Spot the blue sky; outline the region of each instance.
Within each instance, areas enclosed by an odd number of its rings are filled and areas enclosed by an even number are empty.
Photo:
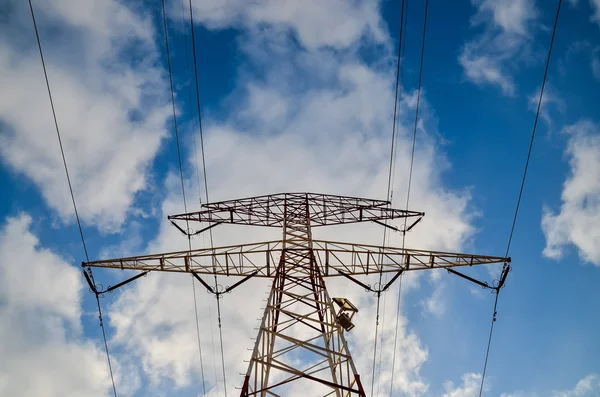
[[[385,198],[392,122],[400,1],[248,2],[234,0],[193,2],[209,196],[216,200],[287,191],[307,191]],[[598,288],[600,257],[600,121],[597,111],[600,95],[600,3],[596,0],[563,2],[533,153],[510,254],[513,269],[501,294],[484,395],[508,397],[589,397],[600,395]],[[472,0],[429,4],[419,122],[410,209],[426,212],[425,220],[406,237],[408,247],[474,252],[501,256],[505,252],[532,129],[557,2]],[[187,248],[187,241],[166,222],[166,215],[183,211],[159,2],[100,2],[34,2],[67,161],[91,259]],[[10,0],[0,5],[0,186],[0,357],[0,396],[112,395],[93,299],[78,271],[84,258],[63,169],[28,5]],[[494,296],[448,274],[410,275],[403,282],[394,396],[477,397]],[[152,274],[102,299],[119,395],[203,396],[190,280],[182,275]],[[196,210],[204,188],[196,173],[195,154],[199,149],[187,3],[167,2],[170,42],[188,207]],[[409,1],[393,201],[397,208],[405,204],[425,2]],[[228,393],[240,386],[260,311],[264,282],[250,281],[222,300]],[[370,386],[375,299],[358,288],[335,280],[329,284],[332,294],[343,294],[359,305],[359,323],[349,336],[350,346],[363,381]],[[198,297],[206,385],[209,396],[223,395],[214,301],[200,289]],[[396,291],[384,295],[383,351],[376,395],[389,395]],[[379,244],[383,232],[378,225],[368,225],[315,232],[318,237]],[[280,237],[268,231],[221,227],[214,231],[217,246]],[[125,272],[95,271],[96,279],[105,286],[126,278]],[[476,268],[469,273],[491,282],[500,270]],[[206,246],[206,239],[196,238],[194,247]],[[400,237],[393,234],[389,244],[400,245]]]

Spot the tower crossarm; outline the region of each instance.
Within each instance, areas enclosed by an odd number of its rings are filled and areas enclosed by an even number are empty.
[[[286,208],[295,206],[299,203],[307,203],[311,227],[371,221],[381,221],[393,219],[415,217],[422,217],[425,213],[391,208],[388,201],[345,196],[341,196],[311,193],[281,193],[279,194],[268,195],[203,204],[201,211],[172,215],[167,218],[172,221],[189,221],[215,223],[224,223],[274,227],[282,227],[284,222]]]
[[[347,275],[362,275],[408,271],[435,269],[446,269],[458,267],[510,262],[510,258],[459,253],[359,244],[320,240],[314,240],[312,249],[316,262],[324,277]],[[146,271],[157,271],[235,276],[273,277],[284,248],[282,241],[267,241],[263,242],[156,254],[87,262],[83,262],[83,266]],[[288,252],[295,248],[286,248]]]
[[[349,243],[320,240],[313,240],[313,249],[322,269],[324,276],[339,276],[341,272],[346,275],[363,275],[394,272],[439,269],[446,269],[458,267],[510,262],[510,258],[463,253],[459,253],[373,245]]]

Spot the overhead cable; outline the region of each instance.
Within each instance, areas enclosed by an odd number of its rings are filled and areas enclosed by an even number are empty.
[[[29,0],[29,4],[37,42],[42,66],[43,70],[54,122],[61,153],[69,190],[75,214],[81,240],[87,262],[89,262],[89,257],[87,248],[74,195],[67,164],[58,123],[46,67],[41,44],[39,33],[31,0]],[[98,292],[94,290],[96,299],[99,316],[99,323],[101,328],[105,349],[112,386],[114,396],[117,397],[117,393],[115,383],[110,356],[103,320],[101,307]],[[93,283],[94,280],[91,268],[86,269]]]
[[[197,112],[199,128],[201,150],[204,181],[206,202],[210,202],[207,180],[206,160],[204,146],[204,140],[201,115],[201,107],[199,91],[199,84],[197,59],[194,28],[193,9],[191,0],[189,0],[189,6],[192,42],[192,48],[194,64],[195,86],[196,86]],[[227,390],[225,366],[224,349],[221,317],[220,296],[216,294],[217,311],[220,342],[224,393],[225,397],[227,397]],[[216,265],[213,257],[213,267],[214,273],[215,291],[218,291],[218,282],[216,274]],[[211,248],[214,248],[214,243],[212,230],[209,230]]]
[[[189,46],[191,43],[188,44],[188,31],[184,28],[187,24],[185,18],[185,1],[181,0],[181,16],[182,26],[186,32],[184,35],[184,45],[185,51],[186,69],[188,76],[188,95],[189,103],[193,105],[192,94],[192,89],[191,85],[192,77],[191,63],[189,55]],[[197,188],[198,200],[201,207],[202,204],[202,185],[200,177],[198,154],[196,136],[193,132],[191,135],[193,148],[195,169]],[[217,375],[217,367],[214,341],[213,320],[211,305],[207,305],[209,321],[210,325],[209,330],[213,362],[215,385],[217,385],[217,394],[219,391]],[[200,340],[199,323],[196,298],[195,282],[192,276],[192,287],[194,300],[196,323],[197,339]],[[203,241],[206,245],[205,237],[203,235]],[[194,124],[192,121],[192,130],[194,130]],[[188,235],[190,233],[187,232],[184,234]]]
[[[403,56],[405,45],[405,35],[408,1],[402,0],[401,5],[397,58],[395,96],[393,118],[392,138],[391,142],[389,166],[387,190],[387,201],[391,202],[393,198],[393,189],[396,158],[397,156],[397,115],[399,98],[401,94],[402,84],[401,80],[404,61]],[[372,377],[371,394],[373,394],[373,383],[375,376],[375,358],[377,351],[377,342],[378,324],[380,305],[380,293],[377,298],[375,342],[372,373]],[[416,138],[416,133],[413,137],[413,152],[411,160],[411,165],[409,183],[409,196],[410,194],[410,181],[412,177],[412,166],[414,155],[414,141]],[[383,325],[385,320],[385,296],[384,302]],[[403,233],[403,237],[406,233],[406,218]],[[384,229],[384,246],[386,238],[386,229]],[[381,351],[380,353],[379,366],[381,370]],[[401,286],[402,278],[400,274],[399,286]],[[419,79],[419,93],[420,91],[421,79]],[[423,56],[421,58],[421,70],[422,68]],[[426,7],[425,26],[426,22],[427,9]],[[383,330],[382,328],[382,343],[383,341]],[[403,249],[404,247],[404,236],[403,238]],[[381,273],[380,275],[380,286],[381,284]],[[397,331],[394,336],[397,338]],[[392,385],[393,383],[393,373],[392,375]],[[379,381],[377,388],[379,391]],[[424,44],[424,35],[423,37],[423,46]],[[407,202],[407,211],[408,209],[408,200]],[[397,317],[396,323],[399,321]],[[395,350],[394,352],[394,360],[395,358]]]
[[[558,0],[558,4],[547,57],[537,108],[530,141],[529,147],[516,206],[506,251],[505,258],[507,258],[509,253],[517,219],[526,179],[538,122],[539,118],[543,95],[548,73],[552,50],[553,46],[559,18],[562,0]],[[486,373],[490,349],[497,312],[498,299],[500,290],[503,285],[501,282],[495,292],[496,294],[488,342],[482,375],[479,392],[479,397],[482,396]],[[503,277],[504,279],[507,273],[510,269],[508,264],[504,264]]]
[[[180,143],[176,113],[172,73],[168,33],[167,21],[165,7],[165,1],[161,0],[162,8],[163,26],[164,30],[165,42],[170,88],[172,106],[173,122],[176,141],[180,180],[184,206],[184,210],[187,214],[187,203],[185,191],[185,186],[183,172]],[[192,280],[192,286],[196,324],[197,342],[199,355],[201,375],[203,390],[204,394],[206,394],[206,387],[200,335],[197,304],[195,287],[193,277]],[[188,233],[188,248],[191,252],[191,238]],[[189,223],[186,219],[186,226],[187,232],[189,232]]]

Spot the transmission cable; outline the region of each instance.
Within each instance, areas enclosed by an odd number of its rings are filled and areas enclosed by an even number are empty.
[[[206,202],[210,202],[208,189],[206,163],[205,156],[203,132],[202,125],[199,89],[199,84],[196,49],[194,27],[192,2],[189,0],[189,6],[191,30],[192,42],[192,49],[194,64],[195,84],[196,88],[197,110],[198,121],[200,140],[202,159],[203,172]],[[224,349],[222,327],[220,301],[220,297],[218,293],[216,295],[217,311],[218,323],[222,364],[222,368],[224,391],[225,397],[227,397],[227,390],[224,353]],[[215,287],[215,292],[218,292],[218,282],[216,272],[216,265],[214,257],[212,258]],[[211,246],[214,250],[214,243],[212,230],[209,230],[209,233]]]
[[[415,152],[417,131],[421,89],[425,44],[427,22],[428,10],[428,1],[426,1],[425,7],[424,24],[422,37],[421,54],[419,70],[419,76],[417,94],[417,102],[415,112],[415,119],[414,123],[410,165],[405,210],[408,211],[409,207],[411,191]],[[394,341],[391,376],[390,383],[390,397],[392,396],[394,385],[394,379],[398,337],[401,301],[403,274],[399,278],[397,297],[396,318],[394,337]],[[407,219],[405,217],[404,221],[402,237],[402,249],[405,249],[407,223]],[[406,9],[406,13],[408,16],[408,2],[407,0]]]
[[[202,202],[201,197],[201,188],[200,173],[199,169],[197,147],[196,142],[196,138],[195,134],[191,134],[194,151],[195,169],[199,203],[201,206]],[[188,36],[187,32],[183,35],[185,43],[184,46],[185,50],[186,70],[188,74],[188,81],[191,82],[191,67],[189,57],[189,51]],[[181,0],[181,19],[182,25],[185,29],[186,24],[185,19],[185,13],[184,0]],[[190,85],[188,83],[188,91],[189,103],[192,104],[192,90]]]
[[[396,124],[397,120],[397,107],[399,98],[402,94],[400,90],[402,85],[403,65],[402,56],[403,58],[405,40],[403,34],[405,31],[404,27],[405,19],[405,1],[402,0],[398,38],[398,44],[395,93],[395,98],[393,116],[393,125],[390,154],[389,171],[388,175],[387,192],[386,198],[389,203],[388,208],[392,206],[395,182],[395,170],[397,158],[397,143],[398,137]],[[385,325],[387,294],[385,294],[383,300],[382,329],[380,339],[380,345],[383,345]],[[386,238],[389,245],[389,236],[387,228],[383,229],[383,245],[386,246]],[[378,367],[381,371],[382,356],[383,349],[380,349]],[[380,389],[380,377],[377,377],[377,395]],[[381,285],[381,273],[379,284]],[[384,223],[387,224],[387,218]]]
[[[47,89],[55,127],[59,144],[69,190],[75,214],[81,240],[87,263],[89,261],[89,257],[75,199],[69,173],[59,128],[48,76],[42,49],[39,33],[31,0],[28,0],[35,32]],[[112,386],[114,396],[117,397],[117,393],[115,383],[110,356],[103,319],[98,291],[93,291],[95,294],[99,316],[99,323],[101,328]],[[91,280],[95,284],[91,268],[88,268],[88,273]]]
[[[218,394],[219,384],[216,373],[217,369],[213,327],[213,319],[211,305],[207,305],[209,321],[211,325],[209,329],[213,362],[213,373]],[[202,193],[199,166],[196,135],[191,133],[193,149],[198,197],[198,200],[201,207],[202,204]],[[184,34],[184,41],[186,68],[188,76],[188,93],[189,103],[193,104],[191,82],[192,78],[191,63],[189,57],[188,30]],[[197,304],[195,284],[196,280],[192,275],[192,286],[194,301],[196,320],[196,324],[197,338],[200,339],[199,322],[197,308]],[[185,31],[186,24],[184,0],[181,0],[181,21]],[[203,242],[206,244],[205,236],[203,234]],[[192,119],[192,131],[194,128],[194,123]]]
[[[509,253],[517,219],[525,183],[533,146],[543,97],[544,90],[547,78],[552,51],[554,41],[561,8],[562,0],[558,0],[558,4],[547,57],[537,108],[530,141],[529,147],[518,197],[506,251],[505,258],[507,258]],[[496,295],[495,300],[486,353],[479,392],[479,397],[481,397],[483,390],[487,368],[488,361],[493,332],[497,314],[497,308],[499,293],[502,286],[500,283],[495,291]],[[503,273],[510,271],[509,265],[505,264],[503,268]]]
[[[422,80],[426,34],[428,10],[428,0],[426,0],[425,7],[424,24],[422,38],[421,53],[419,71],[419,76],[417,94],[417,99],[413,132],[413,136],[411,152],[411,160],[409,170],[409,176],[405,209],[408,211],[409,207],[411,191],[415,152],[417,131],[419,115]],[[390,394],[391,397],[393,390],[393,384],[395,365],[399,323],[400,310],[402,286],[402,281],[403,277],[401,276],[399,280],[397,302],[397,309],[396,324],[393,355]],[[402,249],[405,249],[406,234],[407,220],[405,217],[404,222],[402,240]]]
[[[167,22],[165,7],[165,1],[161,0],[162,6],[163,25],[165,38],[165,44],[169,77],[171,100],[172,104],[173,122],[176,141],[178,162],[183,200],[185,214],[187,211],[187,202],[185,192],[185,187],[182,164],[180,143],[175,105],[175,104],[170,53]],[[200,335],[199,326],[199,319],[197,305],[196,292],[193,277],[192,278],[192,285],[194,304],[198,350],[199,354],[203,393],[206,394],[206,387]],[[192,250],[191,239],[188,232],[188,247],[190,252]],[[189,233],[189,221],[186,220],[186,229]]]
[[[401,64],[403,65],[402,57],[404,49],[405,37],[403,34],[405,33],[405,0],[401,1],[401,8],[397,60],[394,109],[393,114],[393,123],[391,144],[386,198],[388,202],[388,208],[391,204],[393,197],[393,178],[397,152],[397,114],[398,100],[401,93]],[[376,367],[375,362],[377,350],[377,338],[379,321],[380,303],[380,293],[377,293],[377,300],[375,335],[371,385],[371,394],[373,395],[374,388],[375,370]],[[385,309],[386,297],[384,297],[384,309],[382,321],[382,328],[381,343],[383,343],[383,336],[385,320]],[[387,228],[384,228],[383,235],[383,244],[385,247],[387,232]],[[382,273],[379,274],[379,284],[381,289],[381,283]],[[380,350],[379,367],[381,370],[381,352]],[[379,377],[376,385],[379,392]]]

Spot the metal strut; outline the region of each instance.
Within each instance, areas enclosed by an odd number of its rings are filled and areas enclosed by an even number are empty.
[[[349,318],[359,310],[343,298],[334,298],[344,306],[337,313],[325,284],[325,277],[344,277],[369,291],[379,294],[387,290],[406,271],[442,269],[486,288],[501,289],[510,270],[510,258],[318,240],[312,239],[312,227],[372,221],[402,233],[408,232],[420,222],[425,213],[392,209],[387,201],[309,193],[282,193],[271,195],[203,204],[202,211],[168,216],[175,227],[186,236],[191,235],[174,221],[205,222],[209,224],[193,234],[201,233],[223,223],[273,227],[281,227],[283,232],[280,240],[86,262],[82,266],[137,270],[144,272],[100,292],[86,272],[84,274],[91,290],[96,294],[112,291],[152,271],[191,273],[207,290],[218,298],[254,277],[271,278],[273,282],[247,371],[244,375],[240,396],[261,396],[288,395],[291,383],[315,395],[342,397],[366,396],[344,335],[355,326]],[[457,271],[455,267],[504,263],[503,272],[496,288]],[[242,278],[222,291],[204,281],[200,275],[238,276]],[[381,289],[376,289],[354,278],[359,275],[383,274],[394,274]],[[381,221],[410,218],[416,219],[404,231]]]
[[[84,269],[82,272],[85,277],[92,292],[98,295],[101,295],[105,293],[111,292],[119,288],[148,274],[151,270],[147,270],[134,276],[119,283],[113,286],[109,286],[107,289],[99,291],[96,286],[92,281],[87,272]]]

